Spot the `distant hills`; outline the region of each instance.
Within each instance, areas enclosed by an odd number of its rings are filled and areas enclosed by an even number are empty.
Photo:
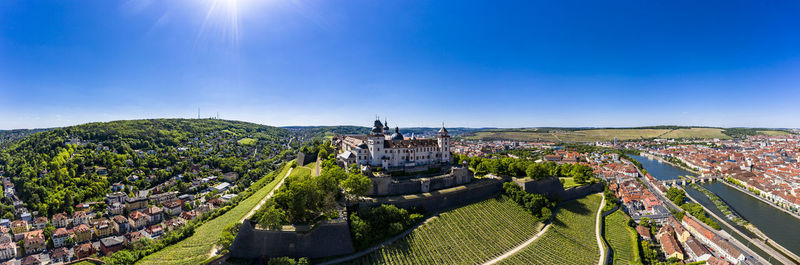
[[[624,140],[642,140],[659,138],[664,139],[723,139],[740,138],[753,135],[781,135],[792,134],[790,130],[782,129],[758,128],[729,128],[674,126],[649,126],[647,127],[619,128],[555,128],[551,127],[533,128],[488,129],[466,134],[462,138],[473,140],[506,140],[529,141],[576,142],[586,142]]]

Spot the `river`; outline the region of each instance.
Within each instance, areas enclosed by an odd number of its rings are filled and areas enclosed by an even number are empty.
[[[723,183],[717,182],[709,183],[698,183],[703,187],[714,193],[725,202],[744,219],[751,223],[773,240],[795,254],[800,254],[800,220],[788,214]],[[631,157],[642,163],[643,167],[655,178],[661,180],[676,179],[680,176],[693,175],[689,172],[666,163],[640,156],[632,155]],[[698,190],[685,186],[685,190],[707,208],[720,216],[724,216],[708,198]],[[745,240],[725,226],[721,227],[747,245]],[[726,220],[739,230],[748,235],[753,235],[748,230]],[[759,249],[754,249],[763,256],[768,257]]]
[[[677,179],[681,176],[691,175],[692,176],[696,176],[690,172],[663,162],[656,160],[648,159],[647,157],[636,155],[628,155],[640,162],[645,169],[655,178],[659,180],[666,180]]]

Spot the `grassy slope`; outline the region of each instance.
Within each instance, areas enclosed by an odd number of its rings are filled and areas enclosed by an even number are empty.
[[[550,229],[536,241],[516,254],[500,262],[502,264],[596,264],[599,257],[597,244],[595,236],[595,219],[601,200],[601,195],[596,194],[577,200],[569,201],[562,205],[556,216]]]
[[[282,171],[268,184],[248,198],[239,203],[238,205],[224,214],[207,222],[196,229],[195,234],[175,244],[161,250],[142,259],[138,264],[198,264],[209,258],[209,253],[215,245],[219,238],[222,232],[222,228],[229,224],[237,222],[258,204],[280,181],[285,175],[289,167],[284,167]]]
[[[618,210],[613,213],[605,217],[605,237],[609,245],[613,251],[613,264],[631,264],[639,260],[637,233],[632,228],[627,225],[629,218],[620,210]]]
[[[505,199],[490,199],[485,201],[460,208],[442,214],[436,219],[414,230],[411,234],[387,247],[382,248],[351,264],[478,264],[497,256],[516,246],[542,229],[543,225],[534,221],[532,216],[513,201]]]

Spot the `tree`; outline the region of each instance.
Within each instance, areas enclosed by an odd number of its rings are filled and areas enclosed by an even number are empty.
[[[372,181],[367,177],[362,174],[348,174],[348,177],[340,183],[342,187],[347,193],[357,196],[362,196],[366,194],[369,190],[372,185]]]
[[[258,224],[269,229],[275,230],[280,229],[286,218],[286,214],[282,210],[275,207],[275,205],[270,205],[261,215],[260,219],[258,220]]]
[[[528,165],[527,169],[525,170],[528,177],[536,180],[541,179],[542,179],[548,176],[549,172],[545,166],[541,164],[535,163],[531,163],[533,164]]]

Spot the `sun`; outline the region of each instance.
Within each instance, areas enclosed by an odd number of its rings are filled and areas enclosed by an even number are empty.
[[[250,1],[244,0],[207,0],[206,3],[208,7],[205,18],[198,35],[198,39],[205,38],[217,38],[238,46],[240,30],[239,28],[240,22],[240,11],[243,6]]]

